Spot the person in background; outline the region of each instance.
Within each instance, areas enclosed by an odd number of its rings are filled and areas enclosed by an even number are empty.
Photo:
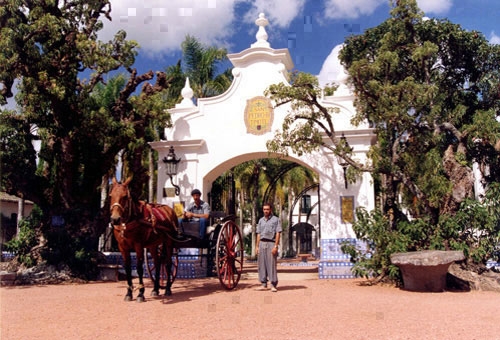
[[[257,240],[256,253],[258,256],[258,275],[261,285],[257,290],[268,290],[267,283],[270,280],[272,292],[277,292],[278,279],[277,272],[277,260],[281,231],[282,231],[281,224],[278,218],[272,214],[272,207],[270,203],[263,203],[263,210],[264,216],[259,220],[256,231],[257,235]]]
[[[201,193],[199,189],[194,189],[191,193],[193,200],[187,207],[184,211],[183,217],[179,219],[179,225],[181,225],[182,221],[199,221],[200,225],[200,239],[203,239],[205,236],[206,229],[209,222],[210,213],[211,209],[209,204],[201,200]]]

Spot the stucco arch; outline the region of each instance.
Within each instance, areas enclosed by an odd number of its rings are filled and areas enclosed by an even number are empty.
[[[303,160],[289,156],[271,155],[266,151],[268,150],[264,150],[260,152],[255,152],[238,155],[221,163],[217,165],[211,170],[208,172],[203,180],[204,183],[211,183],[217,179],[223,172],[227,171],[236,166],[245,162],[253,160],[274,157],[296,163],[313,171],[318,173],[317,169],[314,168],[304,162]]]
[[[264,91],[272,84],[283,83],[288,84],[288,72],[294,68],[288,49],[272,49],[267,41],[267,34],[262,34],[262,30],[268,21],[260,17],[256,22],[260,27],[256,42],[243,52],[227,55],[233,66],[234,81],[225,93],[216,97],[199,99],[195,105],[192,99],[192,91],[187,80],[182,92],[183,101],[170,111],[174,127],[165,129],[165,140],[150,143],[162,160],[167,154],[170,147],[174,147],[176,155],[181,158],[177,175],[174,180],[181,188],[179,196],[165,194],[171,185],[162,162],[158,163],[157,201],[164,204],[172,204],[176,201],[189,201],[192,188],[199,188],[205,193],[209,192],[213,181],[222,173],[243,162],[253,159],[270,157],[266,144],[280,128],[291,106],[274,107],[264,96]],[[318,214],[321,219],[321,260],[326,263],[341,256],[340,243],[344,240],[354,238],[351,222],[341,215],[343,211],[361,206],[371,211],[375,206],[374,189],[370,174],[366,173],[355,183],[345,188],[343,170],[332,153],[327,149],[321,148],[315,152],[299,156],[294,154],[284,158],[311,169],[318,174],[320,183],[319,194],[321,201]],[[354,158],[363,163],[367,161],[366,153],[375,140],[374,132],[366,122],[355,127],[349,122],[356,111],[353,104],[354,97],[346,84],[341,84],[334,96],[321,98],[321,103],[328,107],[337,107],[340,111],[333,116],[336,133],[343,134],[353,149]],[[342,206],[343,201],[351,204]],[[327,273],[325,277],[333,277]]]

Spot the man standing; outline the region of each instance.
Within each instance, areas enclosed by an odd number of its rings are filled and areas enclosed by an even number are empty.
[[[277,263],[278,249],[282,228],[278,217],[272,215],[272,207],[270,203],[264,203],[263,208],[264,217],[259,220],[256,231],[257,235],[257,240],[256,253],[258,256],[258,274],[261,285],[258,289],[261,290],[267,290],[267,282],[270,281],[272,292],[277,292],[278,277],[277,276]]]
[[[194,189],[191,193],[193,200],[184,211],[183,218],[179,220],[179,225],[181,225],[182,220],[199,221],[200,227],[200,239],[204,239],[210,213],[210,208],[209,204],[201,200],[201,193],[199,189]]]

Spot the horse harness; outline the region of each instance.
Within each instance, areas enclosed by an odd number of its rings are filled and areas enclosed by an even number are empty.
[[[157,234],[157,228],[159,225],[162,229],[166,230],[168,229],[157,223],[158,219],[163,220],[166,218],[159,208],[145,202],[139,205],[143,208],[142,212],[143,222],[138,219],[133,220],[132,207],[133,203],[129,194],[128,197],[127,204],[128,208],[128,220],[125,222],[123,222],[119,225],[113,225],[113,229],[119,231],[120,236],[123,238],[125,237],[125,232],[127,229],[127,224],[130,224],[132,222],[137,222],[136,226],[143,224],[151,225],[154,233]],[[123,213],[127,210],[118,202],[111,205],[110,210],[117,206]],[[132,229],[129,225],[129,230]]]

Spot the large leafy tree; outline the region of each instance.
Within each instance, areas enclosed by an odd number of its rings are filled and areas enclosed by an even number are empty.
[[[290,77],[290,84],[281,83],[271,85],[264,93],[274,101],[276,106],[280,106],[290,104],[290,109],[282,124],[282,129],[276,132],[273,139],[267,142],[267,147],[269,151],[286,155],[291,151],[299,156],[314,151],[321,147],[329,150],[336,155],[343,157],[354,168],[365,171],[370,171],[371,167],[364,166],[351,158],[351,150],[342,138],[336,134],[334,123],[335,114],[339,112],[339,108],[323,106],[320,101],[323,91],[332,93],[337,89],[337,85],[330,85],[322,89],[319,85],[318,79],[313,75],[301,72],[291,72]]]
[[[500,46],[490,44],[480,32],[467,31],[447,20],[424,19],[414,0],[392,0],[391,18],[377,27],[367,30],[364,34],[348,38],[339,56],[343,64],[347,68],[356,97],[357,114],[353,121],[369,120],[377,130],[378,142],[371,152],[375,176],[385,203],[383,213],[390,218],[381,219],[375,213],[370,219],[366,213],[360,213],[359,223],[354,227],[359,237],[381,240],[375,247],[379,254],[370,260],[364,258],[363,262],[373,267],[374,259],[380,273],[392,272],[386,257],[393,251],[427,249],[460,249],[465,252],[469,265],[484,265],[487,259],[492,256],[500,234],[500,222],[498,185],[500,181],[499,162],[500,118]],[[473,189],[478,179],[487,191],[483,198]],[[412,221],[406,221],[406,215],[400,213],[401,207],[405,208]],[[473,172],[474,163],[480,172],[480,179]]]
[[[137,43],[126,40],[126,33],[120,30],[110,42],[99,41],[97,34],[103,25],[101,20],[111,19],[111,6],[108,0],[84,1],[40,1],[6,0],[0,8],[0,104],[5,104],[7,99],[13,97],[15,80],[19,80],[16,99],[17,107],[15,111],[2,110],[0,132],[2,173],[1,178],[2,190],[31,200],[41,207],[45,218],[39,226],[47,252],[65,256],[57,248],[64,247],[64,236],[84,252],[95,247],[95,236],[100,234],[105,223],[99,223],[100,201],[99,189],[103,176],[112,173],[119,150],[126,150],[127,167],[134,174],[135,192],[140,192],[148,174],[142,163],[145,144],[156,135],[153,122],[162,126],[169,123],[169,116],[165,108],[165,93],[170,81],[163,72],[138,74],[133,65],[137,51]],[[126,74],[105,86],[105,75],[119,69]],[[38,140],[42,144],[37,156],[32,142]],[[64,228],[54,228],[64,220]],[[58,261],[62,256],[55,256],[53,260]]]
[[[486,181],[499,181],[494,144],[500,137],[500,125],[497,120],[499,105],[498,77],[500,52],[498,46],[490,45],[479,32],[469,32],[446,20],[424,20],[414,1],[393,1],[392,17],[376,28],[367,30],[363,35],[350,37],[341,52],[340,58],[348,70],[356,96],[357,115],[355,121],[368,120],[375,126],[379,142],[372,154],[375,170],[380,176],[383,191],[387,199],[394,201],[402,190],[415,203],[409,206],[413,216],[428,215],[431,223],[436,224],[441,214],[456,211],[464,199],[473,197],[473,185],[472,162],[479,162],[483,169],[489,168],[489,174],[483,173]]]
[[[357,113],[353,120],[354,124],[369,121],[375,129],[378,139],[369,154],[371,160],[369,168],[354,161],[335,134],[333,120],[334,110],[323,107],[317,100],[320,92],[317,81],[310,75],[299,74],[292,78],[292,86],[279,85],[270,87],[267,93],[279,105],[292,102],[292,111],[285,120],[282,129],[267,146],[273,151],[292,150],[297,153],[308,152],[320,146],[329,149],[345,158],[354,170],[371,171],[384,204],[381,210],[373,213],[360,212],[354,228],[358,238],[368,241],[374,254],[364,257],[352,249],[356,259],[366,264],[364,273],[385,275],[391,270],[389,258],[390,252],[430,248],[437,249],[463,249],[470,262],[483,264],[492,254],[500,232],[498,204],[500,125],[499,121],[500,87],[500,49],[498,45],[490,45],[481,33],[468,31],[446,20],[425,20],[414,0],[394,0],[390,18],[378,26],[346,40],[339,57],[349,74],[349,83],[354,90]],[[487,188],[484,205],[475,200],[473,167],[475,163],[482,173],[481,182]]]

